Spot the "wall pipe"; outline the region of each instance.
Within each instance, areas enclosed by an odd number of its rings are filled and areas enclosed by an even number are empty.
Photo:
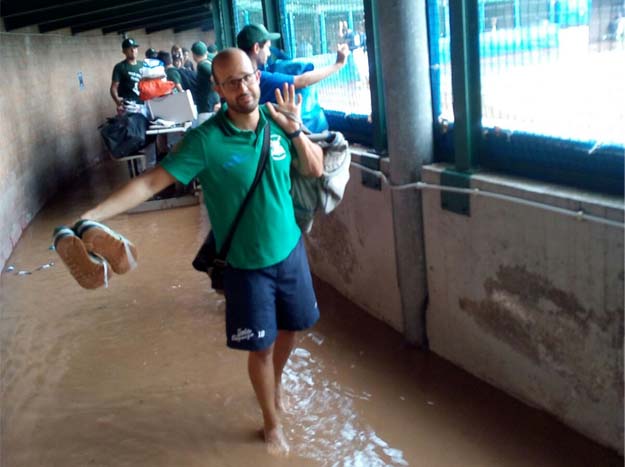
[[[379,177],[392,190],[400,191],[405,190],[416,189],[420,190],[427,189],[482,196],[497,199],[537,208],[575,218],[581,221],[588,221],[619,228],[625,230],[625,223],[611,220],[585,213],[583,210],[574,210],[552,206],[548,204],[529,200],[513,196],[482,190],[478,188],[460,188],[431,184],[423,182],[417,182],[400,185],[393,185],[382,171],[374,170],[355,162],[351,162],[351,165],[363,171]]]

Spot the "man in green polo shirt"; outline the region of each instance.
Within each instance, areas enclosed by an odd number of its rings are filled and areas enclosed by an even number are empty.
[[[139,45],[133,38],[127,38],[122,43],[122,51],[126,59],[115,65],[112,75],[112,81],[110,89],[110,94],[114,101],[119,112],[123,112],[124,108],[124,100],[142,104],[142,102],[139,98],[139,93],[138,84],[141,78],[140,71],[143,65],[143,61],[137,59]]]
[[[198,114],[198,124],[201,124],[213,115],[220,101],[219,96],[213,89],[211,60],[208,57],[208,49],[205,43],[201,41],[197,41],[192,45],[191,50],[194,60],[197,64],[197,92],[198,102],[196,102]]]
[[[301,233],[296,224],[290,194],[292,167],[305,176],[320,177],[323,171],[323,157],[320,147],[310,141],[301,131],[300,125],[277,111],[271,103],[259,107],[259,74],[245,52],[231,47],[219,53],[212,62],[216,90],[226,103],[215,117],[189,132],[180,144],[155,168],[134,179],[99,205],[83,214],[82,219],[102,220],[123,212],[139,204],[176,181],[187,183],[196,176],[201,180],[205,201],[219,250],[255,175],[263,144],[265,125],[270,127],[270,153],[261,179],[233,238],[224,279],[227,343],[229,347],[248,351],[249,376],[263,415],[265,443],[270,454],[288,454],[289,448],[280,420],[282,372],[295,342],[296,332],[309,328],[317,321],[319,314]],[[297,116],[301,115],[301,97],[296,97],[294,86],[285,85],[282,90],[276,90],[276,102],[282,109]]]
[[[172,60],[171,54],[165,51],[159,51],[156,58],[163,62],[165,67],[165,71],[167,80],[173,82],[175,85],[175,89],[179,92],[184,92],[181,84],[181,77],[179,72],[177,68],[173,65]]]

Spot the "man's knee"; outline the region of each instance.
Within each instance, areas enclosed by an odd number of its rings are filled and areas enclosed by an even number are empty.
[[[293,347],[296,339],[296,331],[286,330],[279,330],[276,341],[279,347],[282,348],[286,346]]]
[[[259,350],[251,351],[249,353],[250,358],[261,361],[270,361],[272,358],[274,345],[272,345],[264,349]]]

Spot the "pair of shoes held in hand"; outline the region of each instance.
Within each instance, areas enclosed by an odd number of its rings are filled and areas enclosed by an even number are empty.
[[[103,224],[89,220],[81,220],[75,224],[73,228],[65,226],[57,227],[54,232],[53,241],[56,250],[74,278],[82,288],[95,289],[103,285],[107,286],[112,273],[123,274],[136,267],[137,250],[135,246],[127,239]]]

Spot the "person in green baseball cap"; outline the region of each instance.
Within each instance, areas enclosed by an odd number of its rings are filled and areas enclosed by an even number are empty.
[[[246,52],[251,49],[252,49],[255,44],[263,44],[269,41],[279,40],[282,34],[270,32],[261,24],[248,24],[240,31],[237,37],[237,46]]]
[[[110,88],[110,94],[115,103],[118,113],[124,112],[124,100],[140,104],[143,102],[139,99],[139,93],[138,84],[141,78],[140,71],[143,66],[143,61],[138,59],[138,49],[139,45],[133,38],[126,38],[122,43],[122,51],[126,58],[115,65],[112,75],[112,80]]]
[[[275,89],[282,89],[284,84],[294,85],[296,89],[301,89],[316,83],[337,72],[345,66],[349,53],[349,48],[345,43],[338,46],[336,62],[328,66],[310,70],[298,75],[290,75],[282,73],[273,73],[263,69],[271,53],[271,41],[276,40],[282,36],[278,33],[270,32],[261,24],[248,24],[237,34],[237,47],[246,52],[257,68],[261,70],[260,83],[261,94],[260,103],[271,102],[276,104]]]
[[[202,124],[212,116],[214,112],[218,109],[220,101],[219,95],[213,89],[211,60],[208,59],[208,46],[202,41],[197,41],[192,45],[191,50],[193,58],[197,65],[197,95],[198,125]]]
[[[208,57],[211,62],[217,54],[218,52],[218,50],[215,44],[211,44],[207,46],[208,53]]]

